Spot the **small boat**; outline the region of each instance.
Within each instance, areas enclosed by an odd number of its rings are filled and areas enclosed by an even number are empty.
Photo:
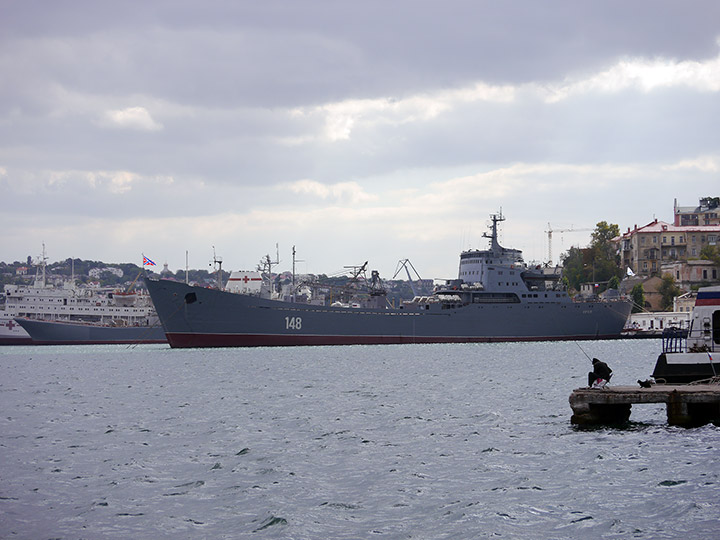
[[[134,306],[138,298],[137,293],[133,292],[115,291],[109,294],[114,300],[116,305],[125,307]]]
[[[657,383],[684,384],[713,378],[720,375],[720,286],[700,288],[692,314],[689,329],[685,331],[674,328],[667,328],[662,334],[662,351],[658,358],[652,375]],[[718,352],[718,357],[713,360],[713,354]]]

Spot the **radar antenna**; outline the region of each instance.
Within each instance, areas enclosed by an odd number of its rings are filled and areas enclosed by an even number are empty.
[[[256,268],[259,272],[268,274],[268,279],[272,273],[272,266],[277,265],[281,262],[279,259],[279,247],[276,242],[276,257],[274,261],[272,261],[269,254],[267,254],[261,259]]]
[[[37,267],[36,271],[35,286],[45,288],[46,286],[46,267],[48,259],[46,255],[46,251],[44,241],[42,244],[42,255],[36,259],[36,262],[34,263]],[[30,257],[28,257],[28,262],[30,262]]]
[[[293,244],[292,251],[292,280],[291,284],[292,288],[292,301],[295,302],[296,288],[296,262],[304,262],[306,261],[296,259],[296,250]]]
[[[498,237],[498,233],[497,231],[499,222],[505,221],[505,218],[502,213],[502,207],[498,214],[491,214],[492,225],[490,225],[491,233],[489,236],[488,233],[483,233],[483,237],[487,238],[491,240],[491,251],[501,251],[503,248],[499,244],[497,239]]]
[[[217,273],[217,286],[219,290],[223,290],[222,279],[222,258],[216,255],[215,247],[213,244],[213,262],[210,264]]]

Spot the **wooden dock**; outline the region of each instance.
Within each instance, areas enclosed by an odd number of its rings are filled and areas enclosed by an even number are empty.
[[[573,391],[569,399],[572,410],[571,423],[577,425],[621,424],[629,420],[632,404],[653,403],[666,403],[668,424],[686,427],[700,426],[711,422],[720,426],[720,385],[699,384],[685,385],[671,385],[657,384],[648,389],[637,386],[614,386],[601,389],[580,388]]]

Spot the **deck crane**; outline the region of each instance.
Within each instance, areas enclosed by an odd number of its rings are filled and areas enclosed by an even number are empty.
[[[548,223],[548,229],[546,232],[548,235],[548,265],[552,264],[552,233],[577,232],[584,232],[591,231],[594,229],[588,228],[573,228],[573,227],[566,229],[553,229],[550,223]]]
[[[408,266],[412,269],[419,280],[421,280],[419,274],[412,264],[409,259],[399,260],[396,271],[392,279],[394,279],[400,272],[404,268],[407,274],[409,284],[414,296],[418,296],[417,292],[413,284],[413,280],[412,280]]]

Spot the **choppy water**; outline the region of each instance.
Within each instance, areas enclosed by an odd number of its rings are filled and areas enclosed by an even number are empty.
[[[259,349],[171,350],[165,346],[7,347],[0,349],[0,537],[7,538],[495,538],[720,538],[720,429],[713,426],[685,429],[667,426],[664,405],[634,406],[629,428],[582,430],[571,427],[568,397],[572,389],[584,385],[590,364],[575,343],[328,347]],[[587,353],[605,359],[615,371],[614,384],[632,384],[651,373],[659,342],[653,341],[582,342]]]

